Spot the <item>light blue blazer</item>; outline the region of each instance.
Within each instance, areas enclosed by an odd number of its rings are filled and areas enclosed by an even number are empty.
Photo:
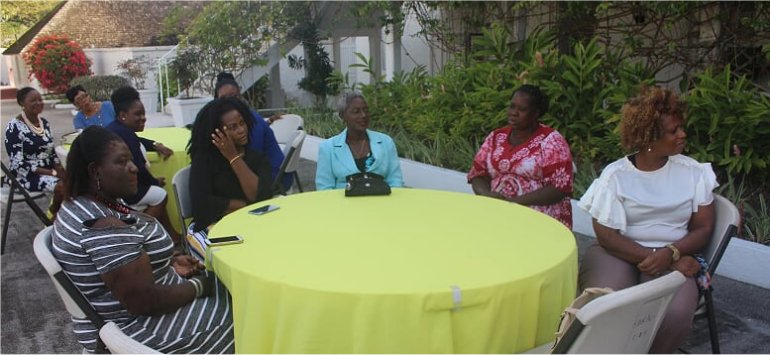
[[[346,142],[347,128],[341,133],[322,142],[319,148],[316,176],[316,190],[338,189],[346,186],[346,176],[360,172],[355,163],[353,155]],[[367,171],[383,176],[390,187],[403,187],[403,180],[398,156],[394,141],[386,134],[370,130],[366,130],[370,143],[370,148],[375,161]]]

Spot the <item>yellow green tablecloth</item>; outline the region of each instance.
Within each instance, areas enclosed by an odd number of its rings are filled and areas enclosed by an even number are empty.
[[[172,179],[175,173],[191,163],[186,151],[186,146],[190,138],[191,134],[189,129],[178,127],[164,127],[162,128],[150,128],[146,129],[142,132],[137,132],[138,136],[160,142],[174,151],[174,154],[165,160],[161,159],[157,153],[149,151],[147,153],[147,158],[151,165],[149,169],[153,176],[158,177],[164,177],[166,184],[164,188],[168,194],[168,199],[166,207],[170,221],[173,226],[178,232],[183,233],[178,216],[178,207],[174,195],[172,184]]]
[[[552,340],[561,312],[576,295],[577,248],[572,233],[560,223],[531,209],[497,200],[460,193],[412,189],[394,189],[391,196],[345,198],[342,190],[303,193],[259,203],[225,216],[211,231],[210,236],[241,235],[246,241],[242,244],[210,248],[209,264],[232,294],[237,353],[510,353],[522,351]],[[267,204],[277,204],[281,209],[261,216],[249,215],[247,210]]]

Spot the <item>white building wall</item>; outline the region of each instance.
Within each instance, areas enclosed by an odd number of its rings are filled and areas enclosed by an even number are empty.
[[[0,86],[10,86],[10,66],[8,62],[10,60],[8,56],[3,56],[2,60],[0,60]],[[2,53],[7,48],[0,48],[0,53]]]
[[[86,56],[92,60],[91,72],[95,75],[119,75],[119,71],[117,68],[118,63],[126,59],[137,58],[143,55],[155,62],[155,60],[170,51],[175,46],[159,46],[155,47],[140,47],[118,48],[88,48],[84,49]],[[151,66],[145,82],[146,89],[157,89],[157,64]]]

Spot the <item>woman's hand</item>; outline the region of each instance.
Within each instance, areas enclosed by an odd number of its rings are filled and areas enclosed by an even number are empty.
[[[223,127],[223,131],[217,128],[212,135],[212,143],[228,161],[234,158],[238,155],[238,152],[234,142],[229,137],[226,133],[226,128]]]
[[[187,278],[197,275],[203,270],[205,270],[205,266],[197,259],[189,255],[177,255],[172,260],[172,266],[177,273],[181,276]]]
[[[640,271],[649,275],[656,276],[670,269],[672,262],[672,258],[671,249],[665,248],[659,248],[646,256],[637,266]]]
[[[687,277],[692,277],[696,275],[700,271],[701,267],[700,263],[696,259],[691,256],[683,256],[677,261],[672,263],[671,268],[675,270],[679,271]]]
[[[168,159],[174,152],[169,148],[163,145],[163,144],[159,142],[155,142],[154,146],[156,151],[161,157],[164,160]]]
[[[64,179],[62,178],[64,177],[66,172],[64,168],[59,164],[55,164],[57,165],[54,165],[53,170],[57,171],[56,172],[56,176],[60,179]]]
[[[166,185],[165,178],[166,177],[157,177],[156,180],[157,178],[160,187],[164,187]]]

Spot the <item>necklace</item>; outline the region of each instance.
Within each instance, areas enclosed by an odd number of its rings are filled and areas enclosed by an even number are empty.
[[[86,117],[86,119],[91,119],[93,118],[97,120],[99,126],[103,126],[102,122],[101,111],[101,106],[100,108],[101,103],[95,103],[91,106],[94,112],[95,113],[88,115],[84,114]]]
[[[123,214],[130,214],[133,210],[129,207],[119,202],[115,201],[109,201],[105,198],[97,194],[94,194],[94,199],[98,202],[102,203],[109,208]]]
[[[32,133],[35,134],[39,136],[43,136],[45,132],[42,123],[38,117],[38,120],[39,126],[34,125],[29,119],[24,111],[22,111],[21,116],[26,125],[27,125]]]
[[[360,157],[362,156],[365,149],[368,145],[369,144],[365,144],[368,142],[368,138],[363,138],[365,139],[360,140],[358,146],[358,148],[354,150],[352,146],[350,141],[347,142],[354,154],[354,157]]]

